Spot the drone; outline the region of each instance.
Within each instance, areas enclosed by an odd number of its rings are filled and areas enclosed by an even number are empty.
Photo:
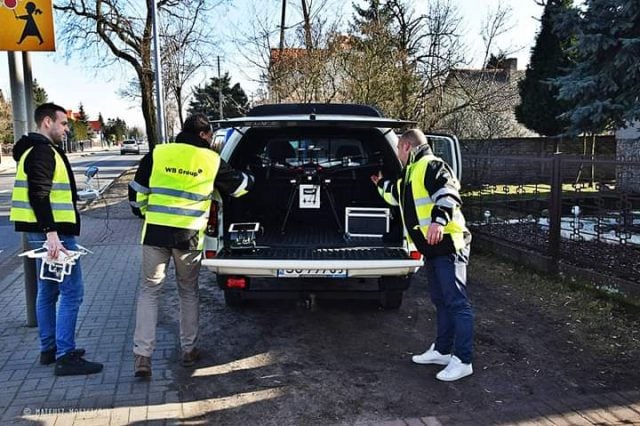
[[[63,281],[65,277],[71,274],[72,268],[80,257],[93,252],[81,245],[77,245],[78,250],[69,250],[65,253],[61,251],[55,259],[50,257],[48,253],[48,248],[45,241],[42,247],[27,251],[17,255],[21,257],[38,258],[42,259],[40,270],[40,279],[54,281],[59,283]]]

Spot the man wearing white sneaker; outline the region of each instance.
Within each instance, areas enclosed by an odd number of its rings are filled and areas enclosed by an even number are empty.
[[[437,380],[454,381],[472,374],[473,340],[473,311],[466,292],[466,269],[469,259],[471,235],[466,226],[461,210],[458,181],[449,166],[441,159],[434,155],[423,132],[417,129],[412,129],[405,132],[398,141],[398,157],[404,167],[402,176],[396,181],[384,180],[381,173],[370,177],[387,203],[400,207],[409,236],[417,248],[425,256],[431,299],[437,314],[437,335],[435,341],[425,353],[411,357],[412,361],[419,364],[433,364],[447,366],[436,375]]]

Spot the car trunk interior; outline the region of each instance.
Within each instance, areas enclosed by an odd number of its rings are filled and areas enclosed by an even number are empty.
[[[385,177],[396,177],[400,171],[400,165],[392,148],[379,130],[371,128],[340,129],[317,127],[290,128],[253,128],[247,131],[229,161],[231,166],[240,170],[249,170],[256,178],[253,190],[241,198],[224,198],[225,239],[228,243],[235,236],[227,231],[232,223],[260,223],[259,230],[255,234],[255,244],[273,249],[298,249],[302,250],[328,248],[371,247],[399,247],[402,243],[402,224],[398,209],[387,205],[382,199],[370,179],[371,175],[382,172]],[[361,217],[350,219],[348,231],[345,215],[347,209],[365,209]],[[388,231],[384,214],[388,213]]]

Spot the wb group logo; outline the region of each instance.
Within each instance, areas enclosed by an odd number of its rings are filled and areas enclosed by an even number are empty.
[[[171,174],[184,175],[188,175],[194,177],[196,177],[204,171],[201,168],[196,171],[188,170],[180,168],[172,167],[165,167],[165,172]]]

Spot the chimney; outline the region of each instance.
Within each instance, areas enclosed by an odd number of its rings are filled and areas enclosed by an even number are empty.
[[[503,67],[507,72],[512,73],[516,71],[517,71],[517,58],[506,58],[503,63]]]

